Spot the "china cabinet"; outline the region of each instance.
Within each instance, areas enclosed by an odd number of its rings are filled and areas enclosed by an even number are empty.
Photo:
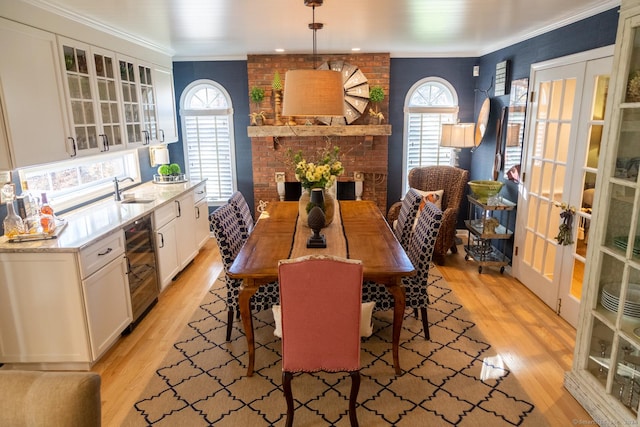
[[[465,247],[465,260],[473,259],[478,265],[478,272],[482,273],[483,266],[491,266],[500,267],[500,273],[503,273],[510,260],[507,256],[491,243],[495,240],[503,240],[512,239],[515,222],[515,210],[516,204],[506,199],[497,198],[495,202],[482,202],[471,196],[467,196],[469,208],[468,219],[464,221],[468,231],[468,241]]]
[[[600,425],[637,425],[640,396],[640,186],[637,172],[640,167],[640,37],[640,0],[622,1],[614,59],[614,66],[605,121],[605,140],[599,161],[599,176],[596,184],[594,208],[592,215],[581,310],[578,325],[574,358],[572,370],[565,375],[565,386]]]

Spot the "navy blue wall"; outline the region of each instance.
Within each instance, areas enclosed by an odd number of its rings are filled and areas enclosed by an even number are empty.
[[[242,192],[250,206],[254,206],[251,141],[247,134],[249,122],[248,74],[246,61],[195,61],[193,62],[174,62],[173,67],[176,98],[176,111],[178,111],[178,123],[181,123],[179,112],[180,97],[186,87],[194,81],[200,79],[208,79],[213,80],[222,85],[228,92],[231,98],[233,106],[234,136],[236,144],[236,166],[238,190]],[[170,159],[174,162],[184,165],[184,152],[181,142],[174,144],[170,144]],[[179,139],[183,141],[181,125],[179,126]]]
[[[477,64],[477,58],[421,58],[417,59],[397,58],[392,58],[390,64],[389,115],[389,122],[392,126],[392,134],[389,138],[389,151],[387,199],[389,205],[399,200],[402,195],[403,163],[403,145],[404,109],[406,96],[413,85],[420,80],[427,77],[440,77],[452,84],[458,95],[459,100],[459,117],[461,122],[474,122],[474,89],[476,85],[476,78],[472,77],[473,66]],[[460,166],[466,169],[470,168],[468,156],[461,156],[460,161]]]

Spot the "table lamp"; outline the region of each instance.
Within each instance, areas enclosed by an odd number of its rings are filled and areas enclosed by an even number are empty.
[[[441,135],[440,146],[453,148],[454,162],[454,167],[459,167],[459,153],[461,148],[470,148],[475,147],[475,123],[446,123],[441,125]]]

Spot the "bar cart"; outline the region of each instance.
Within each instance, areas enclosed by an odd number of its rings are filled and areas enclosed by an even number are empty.
[[[465,260],[472,259],[478,263],[478,272],[481,273],[484,266],[500,267],[500,274],[504,272],[505,267],[511,260],[492,244],[492,240],[506,240],[512,237],[515,224],[515,210],[516,204],[500,197],[492,198],[485,202],[480,201],[472,196],[468,195],[469,208],[468,219],[464,221],[469,233],[468,241],[465,247]]]

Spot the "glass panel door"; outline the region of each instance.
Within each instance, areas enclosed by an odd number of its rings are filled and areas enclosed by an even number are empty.
[[[75,137],[77,151],[98,150],[98,127],[95,114],[94,105],[94,101],[91,84],[91,74],[89,68],[90,65],[88,61],[89,49],[66,45],[62,46],[66,75],[67,93],[68,93],[71,111],[73,130]]]

